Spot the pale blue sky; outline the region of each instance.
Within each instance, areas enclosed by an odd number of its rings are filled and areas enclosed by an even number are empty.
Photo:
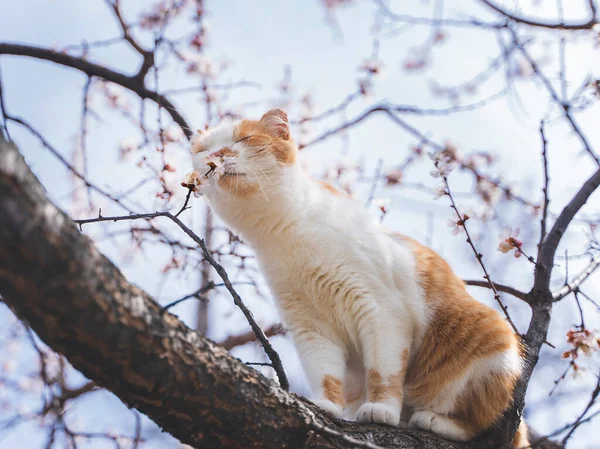
[[[252,2],[244,0],[220,1],[206,1],[209,29],[207,55],[215,61],[228,60],[233,64],[221,81],[240,80],[258,81],[263,88],[243,87],[230,92],[228,105],[259,101],[245,113],[256,116],[280,100],[278,89],[286,65],[291,66],[295,97],[311,92],[317,113],[337,104],[356,88],[360,63],[371,55],[373,43],[374,6],[367,0],[334,13],[339,30],[328,25],[326,12],[318,1],[301,0]],[[523,79],[515,81],[517,93],[498,100],[485,108],[449,116],[431,117],[407,117],[407,121],[438,142],[452,142],[464,153],[487,149],[497,156],[496,173],[522,192],[539,201],[541,180],[539,119],[557,116],[539,84]],[[379,57],[383,61],[384,76],[376,80],[373,98],[358,101],[346,111],[351,119],[379,100],[436,109],[451,106],[447,99],[436,98],[429,87],[432,79],[444,84],[462,83],[486,67],[498,51],[493,33],[447,28],[447,41],[433,51],[430,68],[424,72],[407,73],[401,67],[411,47],[423,41],[429,33],[428,27],[412,27],[393,38],[380,37]],[[73,70],[30,59],[1,56],[0,68],[9,111],[30,121],[67,157],[73,150],[80,117],[82,88],[86,78]],[[21,0],[18,5],[6,0],[0,20],[0,41],[21,42],[51,47],[115,37],[119,29],[101,0]],[[444,255],[460,275],[470,279],[482,277],[462,237],[452,236],[446,223],[452,216],[446,199],[434,200],[431,195],[408,189],[399,190],[379,189],[376,195],[393,199],[385,225],[425,241],[431,215],[433,247]],[[100,98],[94,106],[102,113],[102,121],[92,121],[88,140],[90,176],[95,183],[116,191],[132,185],[141,177],[134,158],[118,161],[118,142],[137,133],[119,115],[107,110]],[[127,259],[127,246],[104,240],[99,247],[134,281],[165,302],[194,290],[198,281],[196,267],[188,267],[177,276],[158,281],[167,254],[156,249]],[[556,213],[594,167],[588,157],[579,155],[580,144],[563,122],[550,121],[548,128],[552,201],[551,208]],[[375,115],[350,132],[348,160],[364,159],[370,173],[380,157],[388,168],[400,163],[415,140],[383,117]],[[72,182],[58,162],[24,131],[12,125],[10,131],[52,197],[67,210]],[[529,288],[531,267],[524,261],[496,251],[500,226],[474,224],[495,279]],[[589,72],[600,76],[600,54],[583,34],[567,51],[567,76],[574,91]],[[302,152],[302,162],[317,176],[342,159],[343,140],[334,137]],[[210,334],[215,340],[246,329],[243,318],[233,309],[227,296],[217,295],[213,301],[212,319],[226,325],[214,327]],[[570,406],[561,408],[560,417],[550,408],[532,410],[528,417],[541,432],[552,430],[576,416],[586,397],[574,397]],[[125,44],[93,51],[93,59],[133,74],[139,62],[136,54]],[[559,358],[566,330],[576,319],[575,305],[566,301],[556,306],[556,323],[548,339],[560,347],[547,355]],[[205,126],[204,110],[195,95],[174,97],[174,102],[193,127]],[[537,219],[515,208],[501,207],[499,218],[504,225],[537,232]],[[539,369],[530,388],[531,403],[545,396],[563,367]],[[557,36],[548,35],[530,50],[537,57],[553,57],[542,66],[552,80],[556,80],[555,61]],[[597,126],[600,109],[598,105],[577,117],[591,142],[600,150],[600,131]],[[263,325],[277,320],[272,304],[255,297],[250,289],[240,288]],[[194,84],[181,69],[168,67],[161,76],[159,86],[170,89]],[[466,13],[490,17],[477,1],[464,0],[445,7],[446,16]],[[433,167],[426,158],[410,171],[407,179],[436,187],[436,181],[428,174]],[[466,104],[499,92],[506,84],[501,74],[492,78],[475,97],[463,99]],[[283,349],[287,370],[299,374],[299,366],[287,342],[275,338],[276,347]],[[421,16],[430,15],[429,2],[414,2],[413,7],[394,2],[396,10]],[[179,177],[190,165],[185,149],[173,148],[168,157],[176,163]],[[590,447],[593,426],[582,427],[572,442],[572,448]],[[585,249],[585,234],[581,226],[568,237],[574,254]],[[522,330],[529,317],[527,308],[506,297]],[[455,173],[449,179],[456,192],[471,188],[471,178]],[[156,204],[150,189],[147,196],[136,196],[136,210],[153,210]],[[196,199],[190,217],[200,233],[204,200]],[[193,303],[179,306],[174,312],[193,325]],[[146,1],[123,1],[132,21]],[[246,360],[261,358],[258,348],[244,348],[235,354]],[[0,449],[12,448],[24,435],[22,431],[0,441]],[[311,130],[313,137],[340,122],[338,115]],[[594,196],[584,213],[589,216],[600,213],[600,200]],[[593,382],[592,374],[582,381],[566,380],[565,391]],[[181,20],[170,31],[172,36],[184,35],[190,24]],[[581,0],[567,8],[567,15],[581,17]],[[535,236],[525,234],[527,249],[535,253]],[[487,291],[473,289],[480,299],[493,304]],[[590,313],[589,328],[600,328],[598,317]],[[305,392],[301,374],[296,375],[295,389]],[[34,448],[38,435],[30,431],[27,444]],[[97,416],[78,413],[82,420],[96,423]],[[598,279],[591,279],[588,290],[592,292],[600,286]],[[87,228],[85,233],[100,236],[102,228]],[[165,225],[171,234],[185,240],[178,231]],[[292,120],[298,116],[297,107],[289,110]],[[576,273],[584,261],[571,267]],[[461,200],[463,208],[473,206]]]

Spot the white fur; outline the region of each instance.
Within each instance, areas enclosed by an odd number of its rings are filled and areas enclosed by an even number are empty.
[[[359,400],[348,406],[358,413],[358,420],[399,425],[402,405],[396,398],[380,403],[364,403],[365,371],[376,369],[384,379],[406,368],[401,366],[402,352],[408,348],[411,354],[418,353],[431,314],[418,283],[413,255],[404,242],[378,227],[364,208],[351,198],[329,192],[306,175],[299,165],[281,166],[271,154],[251,162],[244,145],[233,141],[234,123],[205,134],[203,142],[212,152],[226,146],[240,151],[236,170],[260,181],[262,191],[249,198],[238,198],[233,192],[221,190],[213,179],[205,192],[213,210],[255,250],[260,267],[275,297],[283,319],[295,343],[317,404],[335,417],[342,417],[342,409],[324,398],[322,383],[325,374],[343,380],[347,395],[358,393]],[[449,385],[439,412],[450,409],[467,382],[492,370],[515,369],[515,360],[512,353],[502,358],[483,361],[470,368],[469,374],[453,385]],[[462,436],[445,421],[434,420],[423,412],[417,412],[411,421],[413,426],[434,431],[460,440]]]

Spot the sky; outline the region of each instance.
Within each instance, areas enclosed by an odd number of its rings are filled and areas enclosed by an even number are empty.
[[[426,71],[408,71],[403,68],[430,34],[429,27],[409,26],[378,33],[374,3],[363,1],[328,12],[318,0],[304,0],[248,2],[244,0],[210,1],[206,1],[208,30],[206,55],[213,63],[230,65],[218,82],[246,80],[261,85],[234,88],[223,102],[256,118],[272,105],[286,107],[293,120],[302,114],[298,99],[309,94],[317,113],[340,103],[357,85],[361,65],[371,57],[376,39],[383,75],[376,77],[371,95],[352,104],[346,111],[347,118],[357,117],[374,103],[383,102],[439,109],[454,104],[431,88],[434,82],[445,86],[460,84],[482,71],[498,53],[496,37],[492,33],[446,27],[444,41],[432,50]],[[536,201],[541,200],[540,119],[547,119],[551,201],[550,210],[557,214],[594,167],[568,126],[558,119],[542,86],[528,77],[516,78],[510,93],[477,110],[433,117],[406,117],[407,121],[438,143],[453,143],[464,155],[484,150],[497,157],[492,171],[513,188]],[[10,113],[27,118],[68,159],[77,145],[84,77],[73,70],[30,59],[0,56],[0,72]],[[56,47],[118,36],[117,26],[102,0],[64,1],[21,0],[18,6],[5,7],[0,18],[0,40]],[[447,223],[453,216],[446,199],[435,200],[430,193],[408,188],[392,189],[379,186],[375,196],[392,201],[383,224],[432,245],[463,278],[481,278],[480,270],[461,235],[455,237]],[[381,116],[373,115],[345,136],[327,139],[302,151],[300,161],[317,177],[338,164],[362,163],[366,173],[374,173],[380,159],[385,171],[398,165],[417,141]],[[119,159],[118,148],[123,139],[140,138],[135,129],[98,96],[91,103],[102,115],[91,122],[87,141],[90,179],[113,192],[135,185],[142,177],[135,156]],[[101,238],[106,227],[84,229],[131,280],[165,303],[198,288],[198,265],[187,266],[165,278],[159,272],[169,257],[163,248],[150,248],[142,254],[131,252],[125,240]],[[493,278],[526,290],[530,286],[532,269],[526,261],[495,251],[503,228],[520,228],[526,249],[534,254],[539,220],[519,207],[500,205],[494,223],[474,222],[473,226]],[[73,181],[54,157],[23,130],[13,125],[9,131],[53,200],[64,209],[85,218],[72,204]],[[593,369],[598,366],[597,355],[584,379],[567,379],[557,394],[562,399],[560,413],[545,405],[526,410],[528,420],[544,434],[575,418],[587,401],[585,394],[573,394],[594,382]],[[570,92],[574,92],[589,75],[600,76],[600,51],[584,32],[569,41],[565,58]],[[223,293],[212,298],[210,337],[217,341],[247,329],[243,318]],[[577,308],[571,299],[556,305],[549,339],[558,349],[544,348],[544,357],[557,360],[564,349],[564,332],[577,321]],[[92,59],[133,75],[139,63],[137,55],[125,44],[94,50]],[[553,82],[557,80],[557,34],[527,33],[536,40],[531,50]],[[536,370],[527,400],[542,405],[564,365],[550,362]],[[269,293],[260,298],[251,287],[241,287],[243,295],[263,326],[278,321]],[[192,127],[203,127],[207,120],[197,94],[173,96],[173,100]],[[297,392],[308,393],[295,353],[285,338],[274,338],[275,347],[281,351]],[[600,149],[599,108],[597,104],[576,116],[589,141]],[[444,6],[445,17],[492,17],[478,2],[463,0]],[[158,87],[168,90],[193,85],[193,79],[180,68],[169,64],[162,72]],[[462,98],[462,104],[473,103],[503,91],[507,83],[501,71],[489,79],[474,95]],[[588,228],[576,225],[558,252],[576,254],[585,251]],[[424,157],[407,174],[406,183],[423,183],[435,189],[431,162]],[[38,447],[41,436],[32,429],[19,431],[0,439],[0,449],[9,449],[24,438],[29,447]],[[178,168],[171,181],[178,181],[192,165],[184,145],[170,149],[167,158]],[[150,185],[129,203],[138,211],[153,211],[157,204]],[[422,1],[404,5],[392,1],[393,8],[406,14],[430,16],[432,2]],[[305,142],[338,125],[343,118],[337,114],[311,127],[300,140]],[[552,17],[555,9],[546,2],[522,1],[522,9],[539,17]],[[573,448],[593,448],[593,426],[582,426],[571,442]],[[527,307],[506,296],[517,326],[525,331],[529,317]],[[205,211],[204,199],[195,199],[187,220],[200,232]],[[454,172],[449,179],[454,192],[467,192],[473,187],[471,177]],[[245,360],[264,360],[260,348],[253,346],[236,349],[235,355]],[[194,303],[188,302],[172,310],[190,325],[194,325]],[[135,18],[148,2],[124,0],[125,16]],[[584,18],[583,1],[572,1],[565,10],[567,18]],[[92,404],[101,412],[117,407],[115,398],[104,394]],[[600,197],[592,196],[582,215],[594,218],[600,211]],[[83,425],[98,425],[98,415],[72,411]],[[599,315],[586,305],[588,328],[600,328]],[[289,66],[291,92],[283,100],[279,88]],[[186,33],[190,24],[180,20],[170,31],[172,37]],[[493,306],[492,297],[486,290],[470,289],[477,298]],[[459,206],[477,212],[480,206],[460,196]],[[364,201],[368,197],[369,183],[359,186],[355,194]],[[575,274],[586,264],[584,259],[572,262],[569,269]],[[555,285],[560,286],[565,266],[557,267]],[[600,284],[594,276],[587,289],[593,293]],[[178,230],[164,225],[173,236],[185,240]],[[10,321],[9,312],[0,310],[0,320]],[[114,209],[97,199],[105,214]],[[378,208],[370,206],[376,220]]]

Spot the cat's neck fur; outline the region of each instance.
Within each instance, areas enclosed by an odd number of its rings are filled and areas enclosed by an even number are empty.
[[[302,211],[309,207],[312,198],[314,198],[316,186],[314,181],[297,164],[286,168],[283,174],[275,175],[269,175],[268,179],[261,177],[262,189],[249,198],[238,198],[233,194],[221,191],[208,197],[210,204],[217,211],[218,215],[248,243],[256,249],[273,245],[279,245],[290,237],[290,233],[296,232],[298,221],[302,215]]]

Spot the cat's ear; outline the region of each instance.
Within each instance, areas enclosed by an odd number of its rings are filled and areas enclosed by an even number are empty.
[[[260,119],[260,123],[264,125],[267,129],[270,134],[276,137],[286,140],[290,138],[289,124],[287,114],[283,110],[279,109],[271,109],[264,114]]]
[[[207,132],[201,129],[198,129],[197,131],[192,137],[190,141],[191,144],[192,154],[194,154],[206,151],[207,149],[203,144],[203,139]]]

